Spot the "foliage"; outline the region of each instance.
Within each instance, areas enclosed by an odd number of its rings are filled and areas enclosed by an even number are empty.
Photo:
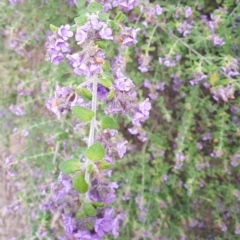
[[[102,21],[106,21],[115,33],[119,33],[118,22],[137,30],[137,44],[127,48],[119,48],[122,38],[117,38],[113,41],[103,40],[97,44],[106,54],[105,69],[113,69],[117,64],[134,83],[138,98],[142,101],[148,97],[152,105],[149,119],[140,127],[132,127],[130,118],[119,115],[112,117],[101,113],[97,116],[103,129],[119,129],[120,135],[128,141],[128,150],[124,159],[117,159],[114,167],[102,162],[97,162],[100,169],[112,169],[112,181],[117,182],[120,186],[116,193],[117,198],[113,204],[118,213],[124,213],[125,217],[119,231],[119,239],[238,239],[240,232],[239,212],[240,206],[239,169],[240,165],[239,144],[240,131],[239,114],[239,72],[240,26],[239,21],[240,3],[234,0],[162,1],[134,1],[126,7],[123,0],[114,8],[112,1],[99,1],[91,2],[90,12],[98,12]],[[8,156],[5,161],[5,169],[13,187],[18,181],[18,190],[11,204],[20,202],[28,229],[17,239],[53,239],[63,233],[60,217],[46,210],[46,201],[51,198],[50,189],[51,183],[58,180],[59,168],[66,160],[84,158],[85,154],[92,156],[94,160],[101,160],[104,154],[101,143],[96,147],[101,148],[100,158],[95,156],[94,144],[87,149],[83,136],[89,135],[83,121],[90,121],[94,115],[82,120],[83,113],[67,114],[59,119],[46,108],[47,99],[54,96],[54,90],[59,86],[69,86],[87,102],[92,100],[91,90],[79,87],[86,79],[74,74],[65,61],[56,66],[44,61],[46,36],[52,35],[49,26],[58,28],[66,24],[82,26],[87,22],[84,16],[85,1],[78,1],[77,7],[70,1],[34,1],[22,0],[13,5],[8,1],[1,3],[0,67],[2,80],[0,113],[2,144],[8,151]],[[111,74],[101,75],[101,84],[108,89],[112,88],[113,80]],[[76,176],[84,183],[78,192],[85,192],[88,187],[81,174]],[[85,206],[93,217],[96,213],[94,204]],[[66,170],[72,173],[77,172],[75,164]],[[114,91],[109,91],[108,100],[114,98]],[[74,50],[80,48],[70,40]],[[98,107],[104,111],[106,105],[102,104]]]

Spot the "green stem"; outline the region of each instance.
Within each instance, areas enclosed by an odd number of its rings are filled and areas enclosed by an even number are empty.
[[[152,42],[153,37],[157,28],[158,28],[159,24],[157,24],[154,28],[149,39],[148,45],[146,51],[146,55],[148,55],[149,49]]]

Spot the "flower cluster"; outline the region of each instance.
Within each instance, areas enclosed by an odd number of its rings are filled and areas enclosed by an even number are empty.
[[[140,11],[144,16],[145,20],[142,23],[147,29],[149,24],[153,24],[153,25],[157,23],[157,17],[161,15],[163,11],[163,10],[159,4],[154,5],[150,5],[150,7],[147,3],[145,6],[145,4],[140,6]]]
[[[98,0],[98,1],[103,7],[103,11],[106,12],[111,9],[118,7],[123,11],[126,12],[130,11],[139,4],[139,0]]]
[[[164,56],[166,57],[159,57],[159,59],[158,60],[160,65],[163,65],[168,67],[172,67],[176,66],[177,62],[181,60],[181,56],[179,55],[174,56],[174,58],[168,55]]]
[[[230,99],[234,99],[234,90],[233,86],[229,84],[229,85],[224,86],[220,86],[216,88],[211,89],[213,96],[213,98],[217,101],[221,100],[220,99],[224,101],[225,102],[226,102]]]
[[[66,26],[61,26],[54,34],[49,37],[48,36],[48,41],[46,44],[47,51],[47,55],[46,59],[51,61],[54,65],[58,65],[64,58],[64,54],[70,52],[70,48],[68,43],[67,42],[68,38],[73,36],[73,32],[70,29],[70,25],[64,25]]]

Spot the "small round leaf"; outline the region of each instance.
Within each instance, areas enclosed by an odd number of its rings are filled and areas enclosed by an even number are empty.
[[[87,192],[88,190],[88,184],[87,184],[83,175],[77,175],[73,177],[72,180],[73,185],[74,189],[83,194]]]
[[[101,4],[95,2],[91,2],[88,6],[88,11],[93,13],[97,12],[101,12],[102,11],[102,7]]]
[[[113,129],[118,130],[119,126],[116,121],[112,118],[107,116],[104,116],[101,123],[101,127],[103,130],[106,129]]]
[[[79,119],[80,120],[84,122],[88,122],[91,121],[92,117],[94,116],[94,112],[91,110],[87,108],[80,106],[74,106],[71,108],[72,110],[73,115]]]
[[[83,209],[87,216],[93,217],[97,215],[97,212],[95,208],[89,203],[84,203],[83,205]]]
[[[76,159],[69,159],[71,160],[64,161],[60,163],[59,168],[62,172],[66,174],[70,174],[75,173],[81,170],[80,165],[80,161]]]
[[[96,161],[103,159],[105,155],[105,151],[101,143],[100,142],[96,142],[88,148],[85,153],[85,155],[89,160]]]

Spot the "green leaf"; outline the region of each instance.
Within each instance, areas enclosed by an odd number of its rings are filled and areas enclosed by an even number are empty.
[[[107,23],[110,28],[114,30],[119,31],[120,27],[118,26],[119,25],[114,22],[115,21],[110,20],[112,21],[108,21]]]
[[[113,129],[117,130],[119,129],[119,125],[117,123],[113,118],[106,116],[104,116],[101,122],[101,127],[103,130],[106,129]]]
[[[112,80],[109,78],[101,78],[99,81],[100,84],[107,88],[110,88],[112,85]]]
[[[100,40],[96,41],[96,43],[100,48],[105,50],[106,49],[107,49],[109,45],[109,41],[107,40]]]
[[[60,132],[59,133],[56,139],[59,140],[63,140],[68,139],[69,135],[67,132],[62,132],[64,131]]]
[[[76,17],[74,20],[77,25],[80,26],[84,25],[87,21],[87,17],[85,16],[78,16],[80,17]]]
[[[91,110],[87,108],[79,106],[74,106],[70,109],[72,109],[72,112],[75,117],[84,122],[90,122],[94,115],[94,112]]]
[[[77,25],[76,27],[76,25],[72,25],[70,28],[70,29],[72,32],[76,32]],[[71,78],[67,79],[71,81]]]
[[[106,60],[103,65],[102,68],[103,66],[103,70],[108,71],[110,71],[110,62],[107,60]]]
[[[60,163],[59,168],[63,173],[67,174],[71,174],[77,172],[81,170],[80,163],[80,161],[76,159],[69,159],[71,160],[64,161]]]
[[[230,80],[229,82],[229,79],[222,79],[220,80],[215,84],[216,86],[223,85],[223,86],[229,84]]]
[[[85,224],[87,228],[91,231],[94,229],[92,225],[88,222],[85,223]]]
[[[122,14],[120,20],[121,22],[125,22],[127,17],[126,16],[125,14]]]
[[[101,161],[99,164],[99,168],[103,170],[109,169],[111,166],[111,164],[105,161]]]
[[[89,160],[96,161],[103,159],[105,155],[105,151],[101,143],[100,142],[96,142],[88,148],[85,153],[85,155]]]
[[[119,11],[114,19],[114,21],[118,22],[122,22],[126,21],[126,15],[124,14],[120,11]]]
[[[95,2],[91,2],[88,6],[88,11],[93,13],[97,12],[101,12],[102,11],[102,7],[101,4]]]
[[[91,202],[91,204],[95,207],[100,207],[101,208],[105,206],[106,205],[102,202]]]
[[[53,33],[54,32],[59,29],[58,28],[58,27],[52,24],[50,24],[50,29]]]
[[[97,215],[97,212],[95,208],[89,203],[84,203],[83,205],[83,209],[87,216],[93,217]]]
[[[114,21],[120,21],[121,17],[123,14],[121,11],[118,11],[116,17],[115,15]]]
[[[76,218],[82,218],[86,217],[86,213],[84,212],[80,212],[76,213],[75,217],[76,215]]]
[[[107,100],[111,100],[114,96],[115,95],[115,91],[113,89],[111,90],[110,90],[109,94],[108,92]]]
[[[108,26],[113,29],[115,28],[115,24],[114,21],[111,20],[108,22]]]
[[[88,12],[86,8],[82,8],[84,9],[78,9],[78,11],[77,12],[79,16],[86,16],[86,15]]]
[[[99,13],[98,15],[99,19],[104,21],[109,19],[110,14],[106,13]]]
[[[78,94],[84,98],[89,99],[87,100],[92,100],[92,96],[91,92],[87,89],[86,88],[82,88],[80,89],[76,88],[76,90],[77,94]]]
[[[72,180],[73,185],[74,189],[83,194],[87,192],[88,190],[88,184],[87,184],[83,175],[77,175],[73,177]]]
[[[85,6],[86,2],[86,0],[78,0],[76,4],[76,7],[79,9],[83,8]]]

